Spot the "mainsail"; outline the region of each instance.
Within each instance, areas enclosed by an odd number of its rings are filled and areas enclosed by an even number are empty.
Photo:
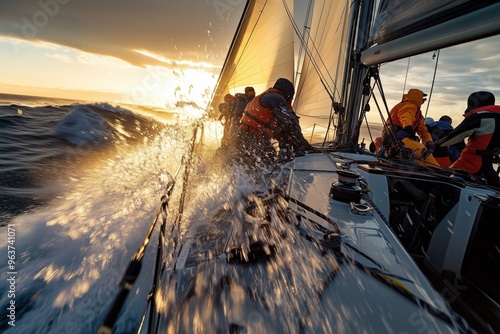
[[[348,1],[340,1],[316,0],[309,28],[303,37],[293,18],[293,0],[274,1],[270,0],[249,0],[224,64],[211,101],[211,108],[215,110],[226,94],[243,92],[245,86],[253,86],[258,94],[272,86],[276,79],[283,76],[296,83],[296,93],[294,101],[294,108],[301,118],[301,124],[304,132],[310,134],[314,126],[319,125],[314,132],[324,135],[328,126],[333,110],[333,102],[341,102],[346,91],[341,91],[342,83],[346,74],[344,66],[347,54],[346,43],[349,27],[350,6]],[[305,49],[305,56],[300,59],[304,64],[293,64],[297,59],[294,48],[294,35]],[[294,77],[294,68],[300,68],[300,73]],[[305,79],[298,82],[298,78]]]
[[[253,86],[257,94],[272,86],[277,78],[284,77],[293,81],[294,69],[294,34],[290,17],[293,13],[293,0],[276,1],[270,0],[250,0],[247,4],[236,34],[234,38],[215,89],[211,104],[212,108],[216,109],[219,103],[223,102],[223,97],[228,93],[234,94],[243,92],[246,86]]]

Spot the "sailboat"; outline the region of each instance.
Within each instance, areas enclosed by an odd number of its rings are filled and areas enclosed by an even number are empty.
[[[216,107],[227,93],[242,92],[245,86],[253,86],[257,92],[268,89],[278,77],[297,78],[294,104],[303,129],[323,127],[319,151],[298,156],[258,179],[263,186],[206,215],[205,224],[191,225],[181,233],[177,216],[168,229],[165,217],[174,180],[162,202],[163,222],[161,226],[154,282],[139,332],[288,333],[292,332],[339,333],[423,332],[440,333],[497,332],[500,328],[499,260],[498,241],[500,198],[495,190],[471,177],[458,177],[448,170],[424,167],[409,156],[392,161],[373,154],[358,143],[360,126],[370,100],[375,101],[373,87],[381,87],[377,70],[382,63],[498,34],[500,30],[500,4],[489,1],[343,1],[315,0],[305,16],[306,28],[302,32],[294,18],[292,0],[249,0],[246,6],[214,92],[212,106]],[[117,304],[122,303],[133,282],[140,255],[127,272]],[[101,333],[110,332],[119,313],[113,306],[101,329]],[[293,39],[299,36],[303,50],[297,54]]]

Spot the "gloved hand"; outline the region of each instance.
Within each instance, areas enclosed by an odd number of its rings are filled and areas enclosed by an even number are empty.
[[[411,139],[415,139],[415,132],[412,126],[409,125],[405,127],[404,128],[403,130],[409,134],[409,138]]]

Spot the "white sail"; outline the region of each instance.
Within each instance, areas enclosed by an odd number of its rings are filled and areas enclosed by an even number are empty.
[[[243,93],[245,86],[253,86],[257,94],[272,86],[278,78],[283,77],[293,81],[294,69],[294,34],[290,17],[293,13],[293,0],[278,1],[258,0],[250,0],[248,3],[227,57],[217,84],[211,104],[212,108],[216,108],[226,94]]]
[[[294,108],[301,118],[300,121],[305,133],[309,128],[316,124],[322,126],[315,129],[315,133],[324,132],[329,120],[332,109],[332,102],[341,100],[341,89],[346,53],[346,42],[350,7],[348,1],[315,0],[309,36],[306,42],[308,51],[301,72],[301,80],[297,86],[294,104]]]

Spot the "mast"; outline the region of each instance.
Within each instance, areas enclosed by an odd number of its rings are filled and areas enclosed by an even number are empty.
[[[373,16],[374,4],[374,0],[357,0],[353,2],[353,8],[351,11],[350,24],[346,59],[348,60],[344,75],[342,97],[342,101],[346,101],[344,111],[339,114],[339,129],[337,132],[336,145],[342,147],[357,147],[359,134],[356,127],[362,106],[361,103],[363,92],[363,82],[368,70],[362,63],[360,58],[361,50],[366,49],[369,40],[371,29],[371,24]]]

